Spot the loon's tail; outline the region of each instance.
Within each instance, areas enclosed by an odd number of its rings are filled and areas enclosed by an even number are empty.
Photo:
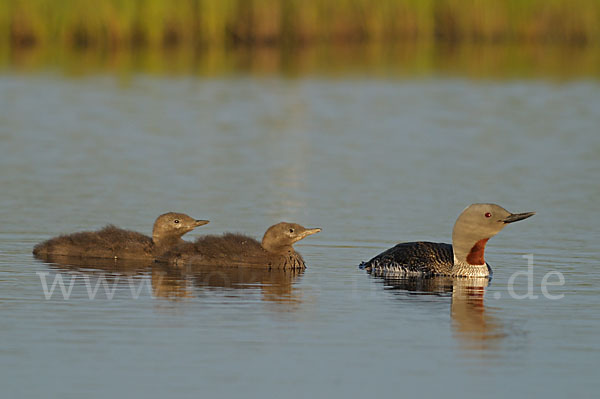
[[[370,262],[364,262],[364,261],[359,264],[359,268],[362,270],[365,270],[370,271],[372,268],[372,264],[371,266]]]

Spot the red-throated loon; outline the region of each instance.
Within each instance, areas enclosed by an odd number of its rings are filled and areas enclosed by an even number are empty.
[[[185,214],[170,212],[157,217],[153,227],[152,238],[140,233],[109,225],[98,231],[87,231],[54,237],[35,246],[32,252],[35,256],[42,259],[53,255],[59,255],[86,258],[142,259],[153,259],[175,245],[185,243],[180,237],[197,227],[210,222],[206,220],[197,220]]]
[[[437,275],[456,276],[487,277],[491,275],[491,269],[484,259],[484,253],[486,242],[504,228],[506,224],[525,219],[535,214],[535,212],[521,213],[514,214],[495,204],[472,204],[460,214],[454,226],[452,236],[452,244],[425,242],[415,242],[401,243],[383,252],[367,262],[363,262],[360,266],[364,269],[379,274],[412,275],[433,276]]]
[[[281,222],[270,227],[265,233],[261,242],[245,235],[229,233],[219,236],[210,235],[198,238],[195,242],[179,245],[164,254],[160,260],[179,267],[184,267],[198,265],[249,267],[272,269],[305,269],[305,264],[301,255],[294,250],[293,244],[298,241],[308,236],[320,232],[320,228],[309,229],[294,223]]]

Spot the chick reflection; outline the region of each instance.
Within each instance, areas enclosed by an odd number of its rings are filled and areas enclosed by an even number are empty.
[[[475,278],[463,277],[451,277],[445,276],[425,278],[407,277],[403,278],[397,277],[375,276],[382,278],[388,289],[397,290],[398,294],[402,293],[416,295],[428,295],[451,296],[451,316],[454,335],[465,350],[483,350],[494,349],[507,334],[503,333],[501,323],[486,311],[484,300],[485,290],[490,280],[486,277]],[[398,299],[404,297],[399,295]]]
[[[137,298],[147,292],[144,286],[148,285],[148,289],[155,297],[173,300],[196,297],[199,291],[204,291],[208,288],[215,288],[225,292],[232,289],[239,290],[255,290],[260,289],[263,301],[293,304],[301,304],[301,294],[295,290],[294,284],[303,273],[303,270],[273,270],[218,267],[198,267],[191,271],[176,270],[154,262],[131,260],[97,259],[85,259],[60,255],[48,255],[43,261],[59,271],[77,272],[73,276],[83,275],[85,281],[90,283],[89,291],[99,292],[98,299],[102,296],[104,292],[117,292],[121,295],[133,295]],[[148,280],[133,278],[151,275],[151,288],[147,283]],[[122,289],[117,290],[120,284]],[[106,285],[105,289],[99,288]]]
[[[67,272],[71,277],[66,279],[61,275],[61,284],[66,281],[66,289],[69,293],[74,289],[85,289],[90,300],[104,298],[110,299],[125,295],[137,300],[141,295],[153,294],[153,290],[147,276],[152,273],[155,266],[154,262],[145,260],[96,258],[83,258],[76,256],[71,256],[48,254],[42,258],[38,256],[39,260],[49,265],[51,269],[57,270],[59,275],[63,272]],[[57,281],[55,277],[54,282],[50,281],[49,285],[54,286]],[[63,286],[59,289],[63,292]],[[69,299],[70,295],[63,299]]]
[[[193,298],[194,296],[192,285],[189,281],[177,274],[170,273],[162,267],[158,266],[154,264],[151,276],[152,288],[153,295],[158,298],[173,300],[179,300],[187,298]]]
[[[106,283],[105,291],[114,292],[119,285],[124,286],[124,293],[134,299],[146,294],[151,294],[158,298],[177,300],[194,297],[193,290],[190,283],[180,275],[170,273],[153,261],[96,258],[92,259],[59,255],[49,255],[44,257],[43,261],[55,269],[63,271],[80,273],[87,277],[92,290],[99,292],[98,299],[102,294],[102,289],[95,289]],[[150,275],[150,282],[141,278]]]
[[[169,273],[179,273],[181,279],[193,282],[194,287],[204,289],[209,288],[223,290],[255,290],[260,289],[263,301],[286,303],[301,303],[301,294],[295,290],[294,284],[304,272],[303,270],[270,270],[239,267],[216,267],[206,266],[194,268],[185,272],[178,270],[169,269]]]
[[[93,258],[83,258],[76,256],[58,255],[52,254],[48,254],[37,258],[38,260],[48,264],[55,269],[67,271],[74,271],[91,274],[96,274],[105,273],[129,276],[148,273],[154,265],[154,261],[127,259]]]

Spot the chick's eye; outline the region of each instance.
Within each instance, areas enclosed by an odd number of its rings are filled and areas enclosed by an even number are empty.
[[[176,219],[175,221],[174,219],[174,223],[176,224],[180,223],[180,221]]]
[[[487,212],[486,214],[485,212],[485,217],[488,218],[489,218],[493,215],[491,213]]]
[[[288,230],[290,231],[288,232],[293,233],[294,231],[294,229],[292,228]]]

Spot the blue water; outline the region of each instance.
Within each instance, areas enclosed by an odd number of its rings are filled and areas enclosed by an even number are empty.
[[[69,77],[53,73],[21,74],[6,72],[0,76],[0,288],[1,384],[4,397],[288,397],[443,396],[454,397],[596,397],[600,384],[597,377],[600,360],[600,271],[599,266],[600,84],[594,80],[473,80],[454,78],[296,77],[170,77],[135,74],[125,81],[109,75]],[[33,259],[31,249],[38,242],[60,233],[97,228],[110,223],[149,234],[155,216],[167,211],[178,211],[212,221],[186,237],[237,230],[260,238],[268,226],[284,219],[324,230],[295,245],[309,266],[301,275],[216,271],[201,275],[174,273],[152,264],[126,268],[96,263],[80,265],[49,264]],[[492,282],[431,288],[373,278],[356,265],[401,241],[424,240],[450,242],[453,222],[468,203],[495,202],[514,212],[537,211],[533,218],[509,226],[489,242],[485,257],[495,270]],[[58,289],[46,300],[41,278],[50,284],[57,274],[75,285],[68,300]],[[104,279],[116,291],[110,300],[102,287],[91,301],[85,283],[95,284]],[[546,286],[552,300],[542,293],[542,281],[548,272],[560,272],[565,284]],[[516,272],[528,273],[528,255],[533,254],[530,299],[516,299],[526,294],[530,283],[524,273],[509,281]],[[547,282],[560,282],[555,273]]]

